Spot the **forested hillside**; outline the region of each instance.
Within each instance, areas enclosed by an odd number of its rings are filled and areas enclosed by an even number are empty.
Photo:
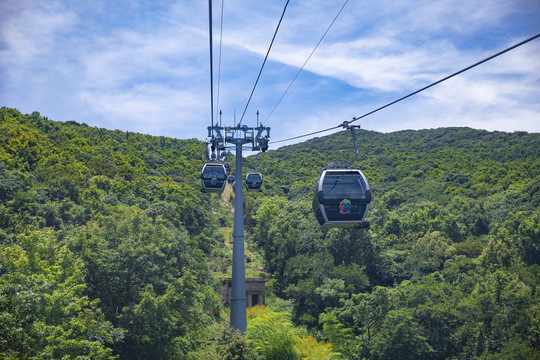
[[[260,156],[266,183],[264,195],[249,198],[246,221],[251,238],[263,252],[268,271],[275,276],[273,287],[277,295],[290,301],[294,321],[316,331],[347,359],[540,359],[540,313],[538,289],[540,278],[540,134],[490,132],[463,128],[446,128],[420,131],[404,131],[387,134],[358,130],[360,156],[356,164],[365,174],[372,188],[373,198],[367,220],[371,222],[370,230],[320,229],[311,212],[313,187],[321,169],[330,162],[351,160],[354,155],[354,146],[348,131],[283,148]]]
[[[100,359],[304,359],[540,359],[540,191],[540,134],[490,132],[461,128],[395,132],[388,134],[357,130],[361,154],[356,164],[365,174],[374,194],[367,220],[372,224],[368,230],[321,229],[311,211],[312,190],[323,166],[330,162],[351,160],[355,151],[348,131],[271,151],[245,160],[245,171],[261,169],[265,182],[262,193],[245,193],[245,218],[249,265],[259,260],[271,279],[267,287],[268,307],[249,310],[246,336],[227,330],[228,315],[219,298],[220,276],[227,275],[230,252],[227,242],[231,216],[226,204],[217,195],[200,193],[199,173],[204,161],[205,143],[95,128],[74,122],[58,123],[34,113],[26,116],[13,109],[1,108],[0,113],[0,358],[25,359],[87,358]]]
[[[118,355],[125,359],[159,359],[178,358],[199,347],[207,328],[221,320],[221,304],[217,291],[221,285],[209,270],[206,259],[224,241],[220,228],[227,219],[227,211],[215,195],[201,194],[198,180],[204,157],[205,144],[195,140],[181,140],[93,128],[74,122],[62,123],[50,121],[36,113],[24,116],[14,109],[1,108],[0,115],[0,358],[50,359],[83,356],[93,359],[105,359]]]

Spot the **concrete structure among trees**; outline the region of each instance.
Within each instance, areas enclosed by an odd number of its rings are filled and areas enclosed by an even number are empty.
[[[261,278],[245,278],[246,298],[246,306],[250,307],[258,305],[265,305],[265,285],[268,280]],[[231,290],[231,277],[222,279],[223,286],[221,292],[221,297],[224,303],[230,306]]]

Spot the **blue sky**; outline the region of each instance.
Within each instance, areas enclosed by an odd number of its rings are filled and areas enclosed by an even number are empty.
[[[37,111],[55,121],[75,120],[92,126],[180,138],[205,139],[210,121],[210,88],[208,22],[208,2],[202,0],[158,1],[0,0],[0,106],[17,108],[24,113]],[[393,0],[350,0],[275,111],[271,112],[343,4],[344,0],[291,0],[242,124],[255,127],[257,109],[263,123],[272,128],[271,139],[275,141],[330,127],[359,116],[459,70],[540,32],[540,2],[536,0],[399,1]],[[383,132],[400,130],[461,126],[491,130],[540,132],[540,38],[424,92],[361,120],[361,128]],[[214,105],[223,111],[223,125],[231,125],[241,118],[286,1],[224,0],[221,62],[219,66],[221,0],[214,0]]]

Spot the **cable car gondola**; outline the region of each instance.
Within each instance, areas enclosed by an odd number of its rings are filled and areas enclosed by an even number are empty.
[[[253,192],[257,192],[261,190],[262,185],[263,181],[262,176],[259,172],[249,172],[246,176],[245,185],[248,191]]]
[[[363,220],[367,214],[371,198],[371,194],[368,183],[363,173],[357,169],[326,169],[323,170],[315,188],[313,202],[313,210],[318,221],[322,226],[329,227],[367,227],[368,223]]]
[[[347,163],[333,163],[328,165],[331,169],[323,169],[315,187],[312,205],[313,210],[316,218],[321,225],[325,227],[346,227],[365,228],[369,227],[369,222],[364,221],[368,211],[371,198],[371,194],[369,185],[364,175],[360,170],[348,168],[357,160],[359,153],[358,145],[354,129],[358,126],[350,126],[348,122],[344,122],[343,126],[350,129],[352,137],[354,142],[356,155],[352,161]]]
[[[207,192],[222,192],[226,184],[227,178],[227,173],[224,165],[220,163],[216,162],[211,162],[204,165],[201,173],[202,191]]]

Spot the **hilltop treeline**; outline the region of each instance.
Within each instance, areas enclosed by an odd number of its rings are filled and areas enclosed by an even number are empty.
[[[309,358],[326,359],[537,359],[540,355],[540,313],[538,287],[540,280],[540,138],[539,134],[490,132],[459,128],[396,132],[387,134],[358,130],[360,154],[357,164],[366,175],[373,191],[368,230],[321,229],[311,213],[311,196],[320,170],[329,162],[350,160],[355,154],[348,131],[268,152],[245,160],[245,171],[261,168],[265,182],[263,192],[245,194],[246,239],[251,250],[258,252],[271,279],[267,287],[270,309],[251,310],[246,337],[227,329],[227,309],[221,305],[215,264],[230,262],[221,229],[232,226],[229,212],[217,195],[200,193],[199,174],[204,161],[205,143],[95,128],[75,122],[59,123],[33,113],[26,116],[13,109],[1,108],[0,119],[0,357],[10,358],[175,359],[261,359]]]

